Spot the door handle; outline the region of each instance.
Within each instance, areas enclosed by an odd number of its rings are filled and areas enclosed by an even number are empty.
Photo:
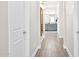
[[[77,34],[79,34],[79,31],[77,31]]]
[[[24,31],[23,34],[26,34],[28,32]]]

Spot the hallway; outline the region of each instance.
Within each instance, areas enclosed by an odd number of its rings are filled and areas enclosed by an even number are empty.
[[[38,50],[35,57],[69,57],[68,53],[67,53],[66,49],[63,48],[62,42],[59,43],[59,41],[57,37],[57,33],[56,32],[52,33],[54,32],[46,32],[45,34],[45,38],[42,42],[41,47],[42,48]]]
[[[0,21],[0,57],[79,57],[79,1],[47,1],[0,1],[0,16],[1,14]]]

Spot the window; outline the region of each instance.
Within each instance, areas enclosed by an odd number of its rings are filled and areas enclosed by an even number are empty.
[[[52,18],[51,16],[50,23],[51,24],[55,24],[56,23],[54,15]]]

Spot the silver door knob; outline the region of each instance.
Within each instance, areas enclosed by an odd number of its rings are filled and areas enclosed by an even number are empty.
[[[24,34],[26,34],[25,30],[23,33]]]
[[[79,34],[79,31],[76,32]]]

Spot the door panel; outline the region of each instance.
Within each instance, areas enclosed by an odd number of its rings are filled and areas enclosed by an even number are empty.
[[[14,38],[13,43],[13,56],[24,56],[24,50],[25,52],[24,47],[24,39],[23,30],[17,30],[19,31],[14,31],[13,34]]]
[[[17,30],[23,28],[24,28],[24,22],[25,16],[25,12],[24,8],[25,10],[24,2],[9,2],[9,12],[10,16],[9,14],[10,18],[11,22],[10,20],[11,25],[10,23],[10,28],[13,30]]]
[[[25,29],[24,31],[25,27],[25,9],[24,2],[20,2],[22,1],[18,2],[18,1],[15,2],[11,1],[13,2],[8,2],[8,13],[9,17],[8,15],[9,22],[10,26],[9,24],[10,36],[10,42],[9,40],[10,44],[9,43],[10,47],[9,45],[10,51],[10,56],[17,57],[21,57],[25,56],[25,52],[24,54],[25,50],[25,46],[24,48],[25,44],[24,41],[25,43],[25,34],[24,33]]]

